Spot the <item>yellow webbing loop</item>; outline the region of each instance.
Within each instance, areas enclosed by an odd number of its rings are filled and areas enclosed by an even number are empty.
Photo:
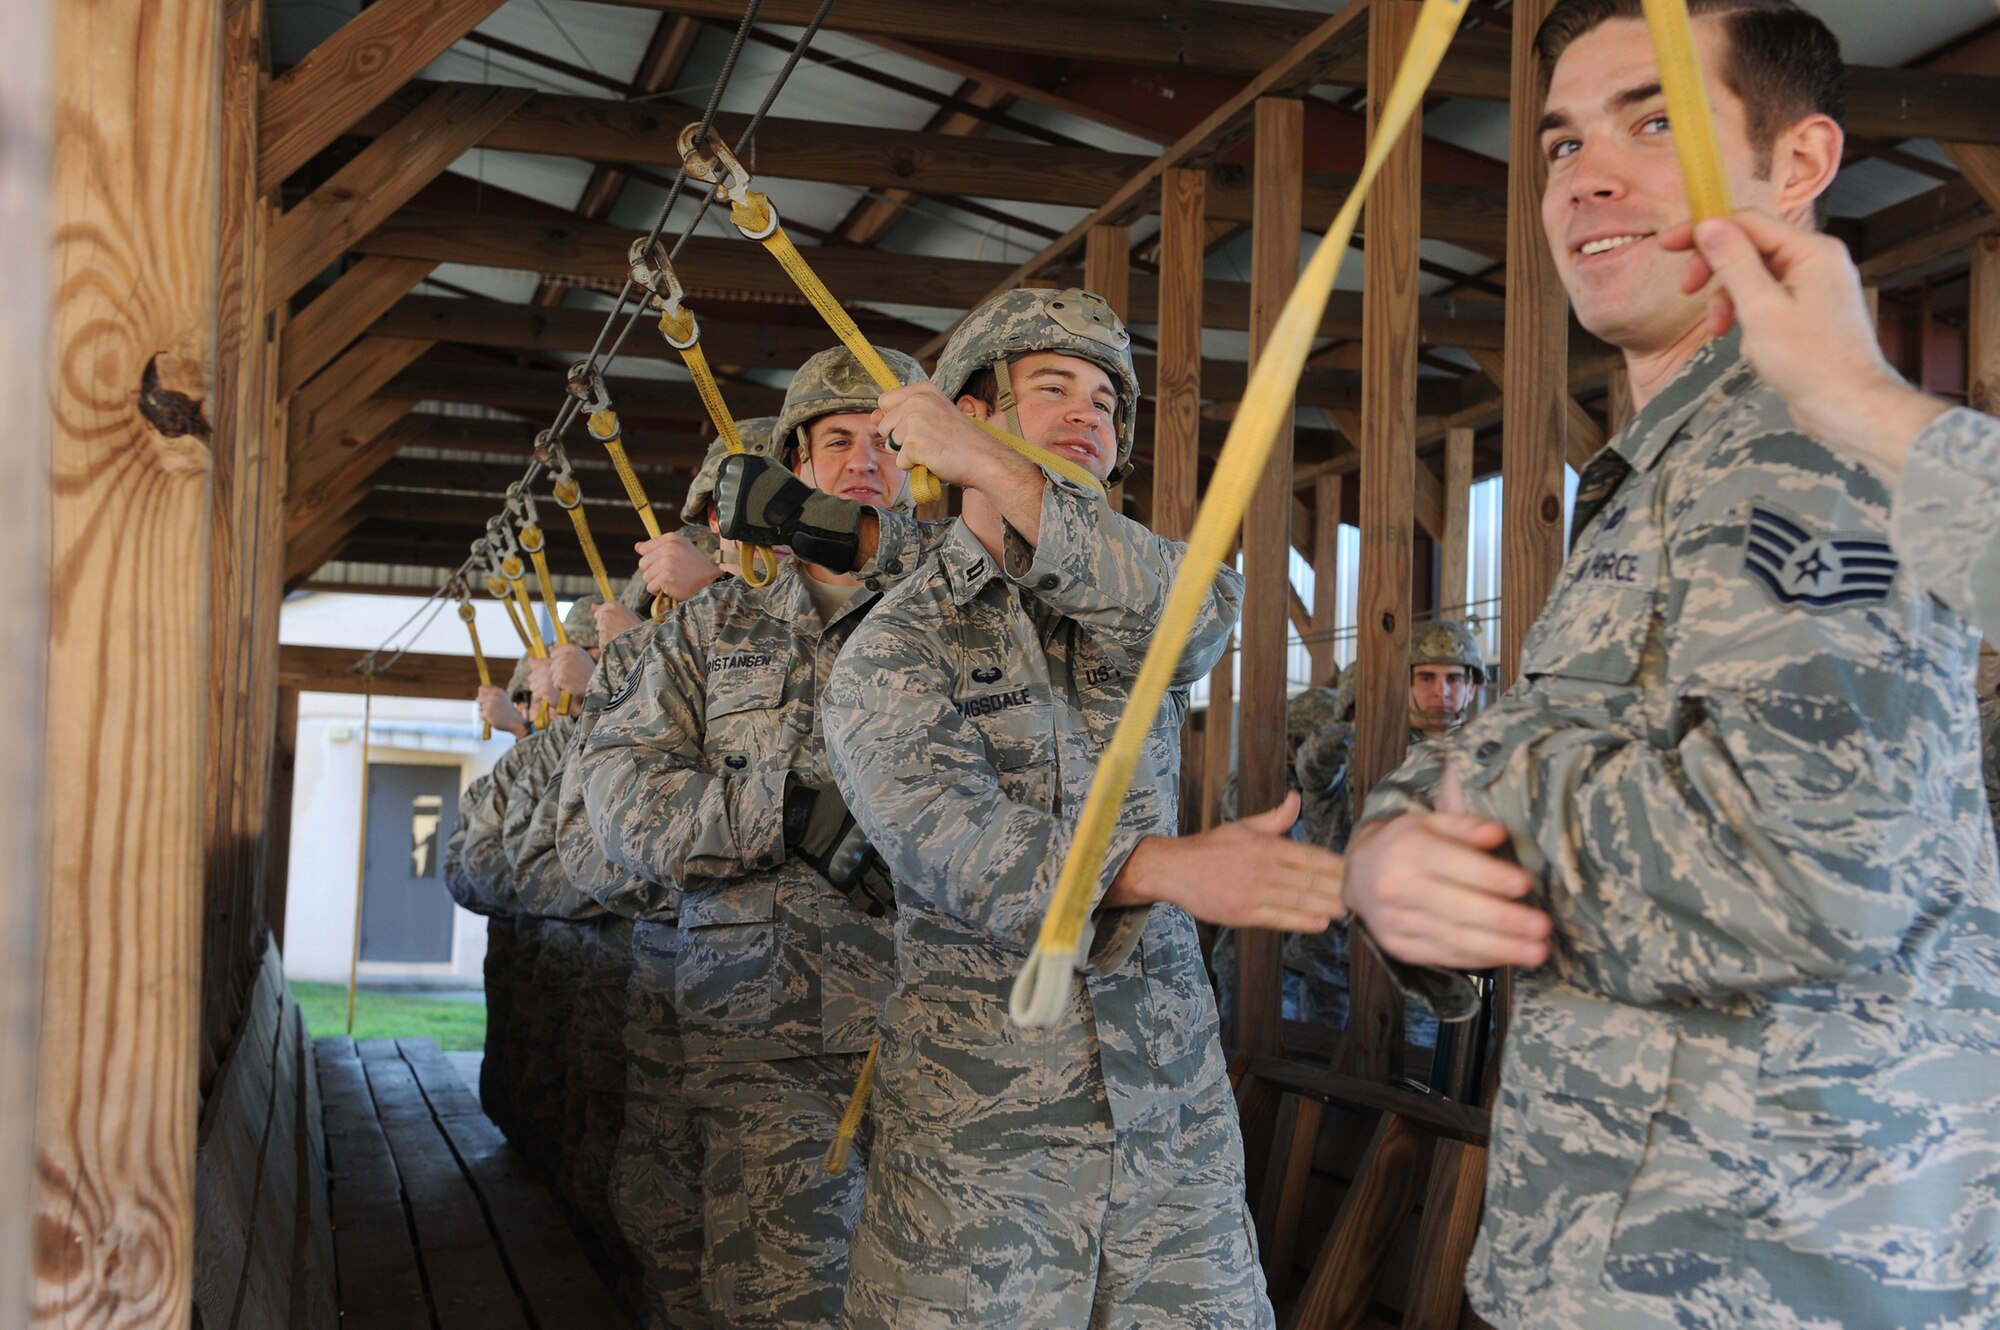
[[[544,660],[548,658],[547,647],[540,635],[525,583],[525,570],[518,555],[509,555],[502,560],[501,569],[506,578],[519,613],[517,625],[522,627],[524,642],[531,657]],[[536,729],[546,728],[548,721],[548,704],[543,701],[534,719]]]
[[[1702,77],[1685,0],[1643,0],[1643,9],[1650,32],[1693,221],[1729,216],[1732,212],[1711,110]]]
[[[530,636],[521,621],[510,598],[510,594],[506,580],[496,572],[488,575],[486,582],[489,593],[504,606],[524,650],[530,650]]]
[[[714,159],[704,158],[693,140],[699,126],[690,125],[680,134],[679,145],[688,174],[713,186],[716,199],[730,203],[732,220],[745,237],[762,243],[882,392],[904,386],[787,235],[767,194],[749,188],[751,176],[723,143],[710,144]],[[1073,461],[1053,453],[985,422],[973,421],[989,436],[1046,470],[1053,471],[1101,495],[1108,493],[1104,482]],[[918,465],[909,472],[911,497],[918,505],[936,503],[942,496],[942,486],[928,470]]]
[[[1426,0],[1409,47],[1382,107],[1379,126],[1353,191],[1290,294],[1249,380],[1188,542],[1187,551],[1123,713],[1099,766],[1034,950],[1013,988],[1009,1011],[1017,1024],[1038,1027],[1054,1026],[1065,1009],[1104,854],[1147,737],[1156,720],[1174,670],[1269,457],[1279,425],[1290,413],[1297,383],[1368,192],[1390,150],[1409,123],[1458,26],[1469,0]]]
[[[581,502],[580,486],[572,476],[557,478],[552,487],[557,502],[570,516],[592,576],[604,601],[610,604],[618,599],[608,579],[608,574],[597,547]]]
[[[872,1083],[880,1045],[879,1038],[871,1043],[835,1135],[823,1160],[823,1170],[829,1174],[839,1175],[845,1173],[872,1090]]]
[[[552,577],[546,555],[546,541],[538,525],[529,522],[520,528],[519,537],[522,548],[530,554],[543,602],[552,624],[556,640],[559,645],[568,645],[569,641],[553,589]],[[557,715],[568,715],[572,698],[566,689],[561,695],[556,710]]]
[[[491,686],[490,672],[481,645],[476,624],[476,612],[468,599],[460,598],[458,613],[467,628],[479,678],[482,687]],[[481,739],[485,741],[491,738],[491,723],[483,721]]]
[[[622,443],[622,427],[615,411],[607,407],[590,413],[587,418],[587,430],[606,450],[634,508],[650,538],[657,539],[663,532],[642,484],[631,465]],[[673,606],[671,600],[663,594],[655,596],[651,612],[652,619],[659,622]]]

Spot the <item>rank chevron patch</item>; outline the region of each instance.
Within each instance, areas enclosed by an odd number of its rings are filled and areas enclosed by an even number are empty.
[[[1884,602],[1900,565],[1886,540],[1872,535],[1818,535],[1806,528],[1799,519],[1773,507],[1752,505],[1746,534],[1744,567],[1783,606],[1800,606],[1816,612]]]

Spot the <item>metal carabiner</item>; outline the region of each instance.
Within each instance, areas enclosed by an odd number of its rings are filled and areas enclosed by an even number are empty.
[[[659,329],[665,340],[676,350],[687,351],[699,341],[699,329],[693,314],[684,304],[685,292],[660,243],[647,237],[638,237],[629,250],[630,275],[634,283],[649,293],[650,305],[661,312]]]
[[[587,360],[575,362],[567,372],[566,386],[570,394],[578,399],[587,415],[595,415],[612,410],[612,403],[601,371]]]
[[[695,140],[703,133],[699,122],[686,125],[677,137],[677,147],[688,175],[711,186],[719,202],[731,203],[743,200],[750,190],[751,175],[725,143],[719,139],[712,139],[705,145],[712,155],[705,157]]]

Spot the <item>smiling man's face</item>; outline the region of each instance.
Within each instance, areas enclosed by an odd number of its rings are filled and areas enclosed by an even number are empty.
[[[1117,422],[1118,396],[1110,377],[1101,366],[1083,358],[1051,352],[1033,352],[1013,360],[1010,370],[1022,432],[1027,440],[1078,463],[1103,480],[1115,464],[1118,446]]]
[[[1683,294],[1679,287],[1689,259],[1660,249],[1657,235],[1690,214],[1651,39],[1643,21],[1607,20],[1571,43],[1555,66],[1541,124],[1540,145],[1549,170],[1541,211],[1561,280],[1583,327],[1624,350],[1640,354],[1661,350],[1683,337],[1702,320],[1708,293]],[[1729,40],[1721,19],[1696,19],[1694,32],[1733,206],[1778,211],[1778,191],[1770,181],[1757,179],[1760,164],[1749,140],[1746,107],[1722,78]]]

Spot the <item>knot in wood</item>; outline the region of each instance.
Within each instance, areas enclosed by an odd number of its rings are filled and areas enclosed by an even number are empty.
[[[147,363],[143,372],[138,401],[139,412],[158,433],[167,438],[177,438],[191,435],[204,441],[210,440],[212,429],[204,414],[204,405],[201,400],[161,385],[158,365],[159,356],[155,355]]]

